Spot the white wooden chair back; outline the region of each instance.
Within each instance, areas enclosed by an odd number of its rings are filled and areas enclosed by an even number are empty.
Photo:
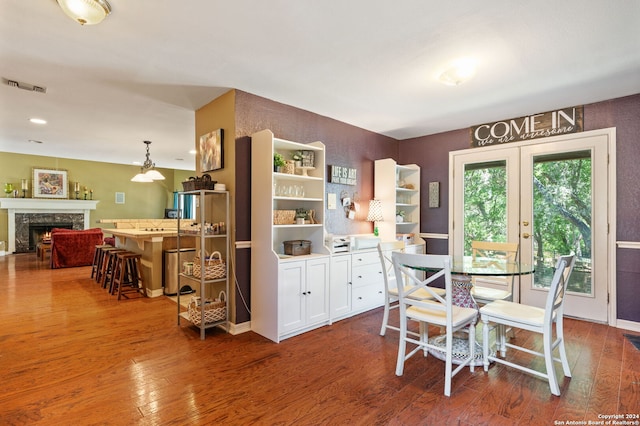
[[[479,276],[472,277],[474,287],[472,293],[476,301],[481,304],[485,304],[495,300],[513,300],[513,285],[515,280],[515,276],[507,277],[493,276],[489,277]],[[506,260],[508,262],[517,262],[519,243],[479,241],[472,241],[472,261],[474,262],[482,258]]]

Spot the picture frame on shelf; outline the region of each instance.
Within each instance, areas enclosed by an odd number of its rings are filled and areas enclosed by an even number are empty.
[[[40,168],[33,168],[33,198],[40,198],[68,199],[69,193],[69,187],[67,170]]]
[[[208,133],[200,137],[199,144],[199,149],[201,157],[201,171],[206,172],[219,170],[224,167],[224,140],[223,142],[224,133],[223,129],[218,129]]]

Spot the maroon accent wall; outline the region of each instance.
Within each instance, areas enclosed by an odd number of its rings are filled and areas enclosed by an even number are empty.
[[[423,207],[421,213],[421,232],[446,234],[448,230],[448,155],[450,151],[469,148],[469,130],[465,129],[400,141],[380,135],[316,114],[237,90],[236,99],[236,183],[237,241],[250,240],[250,170],[251,134],[268,127],[277,137],[302,142],[323,141],[327,148],[327,163],[358,168],[358,187],[327,184],[327,191],[339,194],[344,189],[352,195],[356,190],[365,207],[373,195],[373,160],[383,158],[396,158],[400,164],[416,163],[422,168],[421,186],[426,189],[428,182],[440,181],[440,208]],[[640,134],[640,94],[584,106],[584,131],[615,126],[617,134],[617,239],[627,241],[640,241],[640,221],[637,214],[640,209]],[[640,250],[617,249],[617,310],[619,319],[640,322],[640,308],[637,302],[637,296],[640,285]],[[371,224],[361,220],[349,221],[339,209],[325,212],[328,232],[343,234],[372,232]],[[250,257],[245,249],[238,257],[238,269],[245,272],[238,280],[244,295],[249,294],[249,279]],[[429,253],[447,253],[449,243],[445,240],[431,239],[427,243]],[[238,302],[236,320],[239,323],[249,319],[249,313]],[[426,191],[421,204],[427,206]]]
[[[640,94],[606,101],[584,106],[584,131],[612,127],[616,127],[617,153],[617,240],[640,242],[640,221],[637,216],[640,209],[640,131]],[[440,207],[435,209],[423,207],[421,213],[421,232],[447,234],[448,230],[448,155],[450,151],[470,148],[470,138],[468,128],[459,130],[401,141],[399,145],[398,162],[403,163],[416,163],[421,167],[422,175],[421,187],[426,188],[428,183],[434,181],[440,182]],[[640,250],[626,249],[618,249],[617,270],[617,315],[619,319],[640,322],[640,307],[637,296],[640,286]],[[427,240],[428,253],[446,254],[448,249],[446,240]],[[423,192],[422,206],[427,206],[426,192]]]
[[[335,193],[339,196],[344,189],[352,199],[356,192],[356,198],[361,201],[363,208],[354,221],[347,219],[342,209],[325,210],[325,225],[328,233],[338,234],[373,233],[372,223],[364,221],[368,208],[368,201],[373,198],[373,176],[374,160],[384,158],[396,158],[398,150],[398,142],[391,138],[358,128],[336,120],[240,91],[236,91],[236,145],[238,161],[241,165],[236,172],[236,184],[243,187],[243,194],[237,194],[237,201],[246,206],[248,202],[240,198],[250,199],[250,135],[264,129],[270,129],[278,138],[305,143],[320,141],[326,145],[326,164],[347,166],[357,169],[357,186],[326,183],[326,191]],[[250,238],[250,209],[237,209],[238,230],[237,239]],[[241,225],[245,236],[240,234]]]
[[[247,241],[251,239],[251,204],[251,135],[259,130],[270,129],[278,138],[305,143],[320,141],[326,145],[326,165],[340,165],[357,169],[357,186],[326,184],[326,191],[336,193],[338,197],[343,190],[347,191],[350,197],[359,199],[363,208],[354,220],[347,219],[343,209],[325,210],[325,223],[327,232],[337,234],[371,233],[373,228],[371,223],[364,221],[368,210],[368,201],[373,198],[373,178],[374,160],[384,158],[396,158],[398,151],[398,141],[339,121],[241,91],[237,90],[235,107],[236,125],[236,201],[236,241]],[[238,283],[244,295],[250,294],[250,255],[246,249],[238,249],[236,258],[238,274]],[[249,320],[249,314],[239,301],[236,305],[236,324]]]

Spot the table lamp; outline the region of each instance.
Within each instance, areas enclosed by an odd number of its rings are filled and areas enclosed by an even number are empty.
[[[378,229],[377,222],[383,221],[382,212],[382,205],[380,200],[374,199],[375,200],[370,200],[368,216],[367,217],[367,221],[374,222],[374,235],[377,236],[379,235]]]

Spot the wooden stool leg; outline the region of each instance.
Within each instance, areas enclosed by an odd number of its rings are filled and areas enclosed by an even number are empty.
[[[123,296],[128,298],[127,293],[139,293],[145,295],[141,273],[141,255],[131,253],[131,254],[118,255],[119,262],[121,258],[121,268],[117,281],[118,300],[120,300]]]

